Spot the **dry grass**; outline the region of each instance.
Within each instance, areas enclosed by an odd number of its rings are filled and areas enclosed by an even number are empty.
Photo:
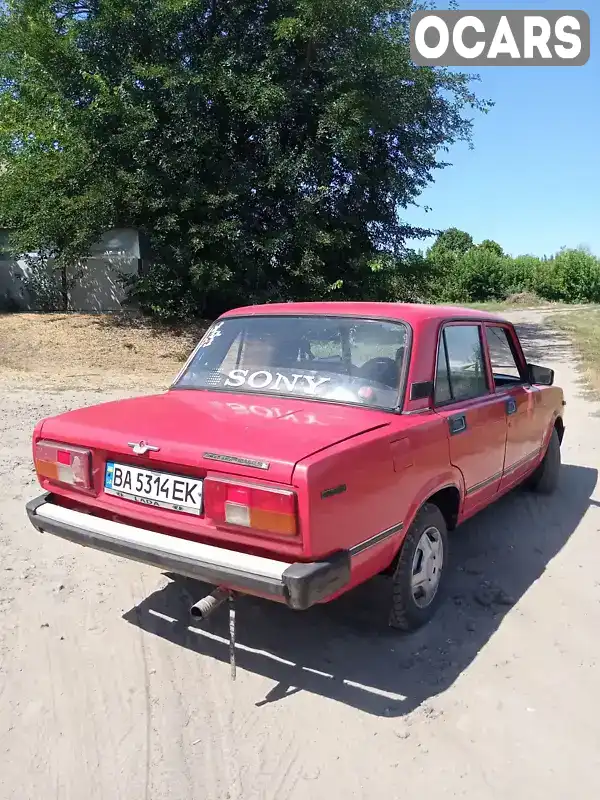
[[[143,385],[153,388],[166,387],[174,377],[209,323],[201,323],[179,328],[170,328],[129,316],[73,314],[0,314],[0,374],[3,380],[22,385],[39,385],[40,381],[48,388],[126,388],[130,386]]]
[[[512,310],[520,308],[524,309],[553,308],[563,305],[546,301],[534,294],[529,292],[523,292],[511,295],[506,300],[500,301],[493,301],[465,304],[470,307],[491,312]]]
[[[597,306],[588,308],[580,307],[575,311],[570,311],[557,314],[548,318],[547,322],[553,326],[562,330],[568,334],[581,356],[581,368],[587,382],[594,391],[596,396],[600,396],[600,310]]]

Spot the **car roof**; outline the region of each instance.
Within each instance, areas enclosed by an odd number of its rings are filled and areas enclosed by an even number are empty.
[[[507,322],[502,317],[485,311],[457,306],[449,306],[430,304],[372,302],[320,302],[297,302],[264,304],[235,308],[225,313],[221,317],[261,315],[308,315],[333,316],[337,315],[394,319],[411,323],[419,323],[427,321],[434,321],[468,319],[498,321]]]

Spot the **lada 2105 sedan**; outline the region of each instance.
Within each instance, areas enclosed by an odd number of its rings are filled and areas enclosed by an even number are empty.
[[[33,434],[33,458],[44,494],[28,503],[28,516],[37,530],[212,584],[218,590],[204,600],[204,610],[234,593],[248,593],[303,609],[332,599],[382,572],[390,575],[389,623],[403,630],[415,629],[429,619],[439,601],[448,561],[448,531],[520,483],[542,492],[552,492],[558,479],[563,431],[563,393],[553,385],[553,370],[527,363],[513,325],[497,316],[472,310],[424,305],[364,303],[291,303],[239,308],[224,314],[211,326],[167,392],[79,409],[40,421]]]

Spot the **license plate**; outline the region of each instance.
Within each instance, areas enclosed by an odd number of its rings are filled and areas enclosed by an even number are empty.
[[[181,512],[199,515],[202,509],[202,480],[113,462],[107,462],[105,476],[105,492],[114,495],[146,505],[177,510]]]

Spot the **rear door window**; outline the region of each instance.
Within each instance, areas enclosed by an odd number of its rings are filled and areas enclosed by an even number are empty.
[[[486,374],[481,335],[480,325],[449,324],[443,328],[439,343],[435,388],[435,401],[437,405],[467,400],[486,395],[489,391]]]

